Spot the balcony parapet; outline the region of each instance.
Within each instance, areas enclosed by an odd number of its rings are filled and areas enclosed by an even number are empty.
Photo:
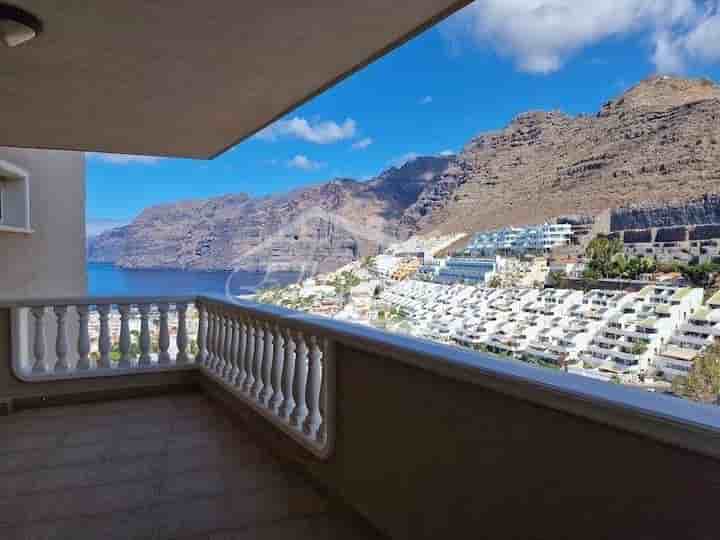
[[[198,326],[197,339],[200,349],[193,362],[179,368],[172,362],[162,367],[133,366],[139,376],[152,370],[186,369],[199,371],[221,384],[284,431],[290,434],[318,456],[328,455],[333,445],[335,414],[334,370],[336,360],[341,363],[343,354],[353,350],[372,354],[386,362],[398,362],[446,378],[471,384],[545,407],[558,410],[715,457],[720,457],[720,420],[715,407],[704,406],[678,399],[608,384],[583,377],[535,367],[521,362],[401,335],[327,318],[220,296],[174,299],[178,302],[192,301],[208,319]],[[11,302],[0,302],[0,308],[36,308],[44,306],[122,304],[164,302],[172,303],[173,299],[100,299],[85,298]],[[298,355],[298,335],[302,334],[302,369],[291,377],[286,365],[275,361],[275,339],[278,326],[285,346],[289,330]],[[305,389],[305,405],[296,414],[276,413],[275,394],[262,393],[267,381],[274,389],[291,388],[297,405],[297,393]],[[28,382],[48,375],[25,369],[23,373]],[[77,377],[77,369],[54,374],[57,379]],[[251,374],[256,381],[259,376],[263,385],[247,382]],[[271,335],[273,355],[265,351]],[[316,440],[308,442],[307,431],[315,434]],[[259,329],[263,332],[262,346],[258,344]],[[319,389],[319,398],[307,395]],[[50,308],[45,314],[50,322]],[[318,359],[321,369],[315,369]]]

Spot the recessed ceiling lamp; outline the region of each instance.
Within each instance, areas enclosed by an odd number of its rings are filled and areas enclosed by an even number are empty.
[[[0,39],[5,46],[10,47],[14,47],[20,45],[29,41],[42,31],[42,23],[37,17],[17,7],[0,3]]]

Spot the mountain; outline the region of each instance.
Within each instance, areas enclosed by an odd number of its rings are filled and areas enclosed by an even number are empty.
[[[112,262],[126,268],[150,267],[163,268],[263,270],[269,266],[276,270],[325,271],[336,268],[360,256],[377,253],[382,246],[406,236],[398,226],[398,219],[433,179],[447,168],[450,157],[421,157],[398,168],[394,166],[369,182],[341,179],[275,196],[252,198],[245,194],[236,194],[202,200],[185,201],[151,207],[145,210],[129,225],[104,232],[91,240],[88,251],[89,260],[95,262]]]
[[[486,228],[536,223],[562,215],[588,216],[619,207],[679,205],[708,193],[720,192],[720,88],[711,81],[652,76],[606,104],[594,115],[570,116],[558,111],[521,113],[503,130],[478,135],[455,157],[420,157],[399,168],[390,168],[366,183],[344,178],[277,196],[254,198],[241,194],[146,208],[130,225],[102,233],[90,241],[89,258],[93,261],[113,262],[126,267],[174,267],[200,269],[261,268],[328,270],[363,255],[375,253],[383,245],[418,233],[472,231]]]
[[[662,77],[654,77],[641,82],[616,99],[606,103],[596,115],[569,116],[560,112],[530,112],[519,115],[504,130],[479,135],[470,141],[445,173],[429,184],[401,219],[410,231],[457,231],[536,223],[564,214],[593,215],[602,210],[634,204],[654,204],[683,200],[720,190],[720,87],[709,81]]]

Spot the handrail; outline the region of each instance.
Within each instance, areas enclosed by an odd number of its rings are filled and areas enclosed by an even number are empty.
[[[334,351],[339,345],[396,361],[446,377],[472,384],[557,410],[580,416],[715,457],[720,457],[720,416],[718,408],[611,384],[576,375],[539,368],[519,361],[498,359],[489,355],[327,318],[222,296],[202,295],[192,300],[223,324],[211,327],[201,324],[198,329],[199,345],[204,348],[198,355],[199,364],[190,364],[234,392],[252,407],[276,422],[278,417],[285,424],[282,429],[303,440],[307,422],[297,422],[292,427],[288,418],[278,415],[275,406],[268,407],[267,396],[251,385],[247,389],[241,374],[263,377],[263,382],[270,381],[272,387],[285,389],[289,377],[263,346],[258,350],[257,339],[248,336],[260,328],[275,341],[279,329],[285,344],[288,332],[293,336],[301,335],[305,345],[304,355],[308,370],[302,373],[307,397],[308,387],[315,391],[317,373],[325,373],[320,379],[320,403],[310,403],[324,419],[326,432],[316,431],[320,438],[310,445],[311,451],[323,458],[332,444],[334,424]],[[324,371],[314,370],[310,365],[319,354]],[[215,327],[227,329],[229,324],[232,330],[215,336]],[[101,299],[83,299],[85,305],[97,305]],[[293,381],[291,392],[302,391],[302,385],[296,388]],[[43,305],[43,300],[33,300],[33,305]],[[268,323],[273,327],[273,332],[266,332]],[[278,373],[284,379],[277,386]],[[30,302],[12,303],[27,306]]]

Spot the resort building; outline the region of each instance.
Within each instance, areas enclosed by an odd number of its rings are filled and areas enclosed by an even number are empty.
[[[559,224],[545,223],[541,225],[524,227],[511,227],[485,232],[477,233],[470,244],[466,249],[467,253],[489,256],[497,253],[514,254],[522,254],[530,252],[544,253],[561,246],[569,244],[573,236],[572,224]]]
[[[651,361],[660,351],[678,327],[702,304],[703,289],[696,289],[659,286],[648,286],[636,293],[631,293],[632,301],[623,303],[622,310],[613,314],[584,352],[582,359],[586,367],[595,368],[608,373],[632,375],[647,374],[651,366]]]
[[[434,280],[438,283],[450,284],[454,283],[471,284],[483,284],[487,282],[489,277],[496,272],[501,263],[499,263],[499,258],[457,257],[449,257],[439,268]]]
[[[679,376],[687,376],[693,365],[694,360],[709,346],[716,342],[720,332],[720,292],[716,292],[703,306],[694,310],[675,332],[668,343],[655,358],[653,362],[657,375],[669,380]]]

